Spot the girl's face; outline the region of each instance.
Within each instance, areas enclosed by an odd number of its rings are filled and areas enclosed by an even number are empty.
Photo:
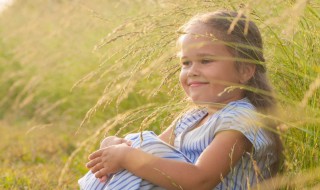
[[[227,87],[239,84],[242,79],[242,75],[238,71],[235,66],[233,55],[228,51],[226,46],[220,41],[214,41],[208,32],[207,28],[202,25],[196,25],[188,29],[188,34],[184,34],[179,40],[181,65],[180,82],[187,95],[196,103],[202,104],[205,103],[227,103],[231,101],[241,99],[243,96],[243,92],[238,87],[230,92],[225,92],[220,96],[219,94],[223,92]]]

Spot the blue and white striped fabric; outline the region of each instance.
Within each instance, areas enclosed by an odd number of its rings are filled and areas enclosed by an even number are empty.
[[[93,173],[89,171],[84,177],[79,180],[80,189],[87,190],[144,190],[155,189],[159,190],[163,189],[153,184],[134,175],[126,170],[124,170],[115,174],[114,174],[110,180],[104,183],[102,183],[95,177]],[[143,139],[142,143],[140,137],[141,133],[129,134],[124,138],[132,141],[132,145],[130,146],[141,149],[145,152],[152,154],[158,157],[177,160],[185,162],[192,162],[179,151],[172,146],[160,140],[157,135],[150,131],[144,131],[142,134]]]
[[[271,165],[275,163],[277,160],[274,136],[272,135],[260,121],[259,116],[254,107],[247,98],[245,98],[240,100],[231,102],[223,108],[210,117],[206,123],[197,128],[193,129],[194,125],[207,115],[207,111],[204,109],[193,110],[184,115],[176,125],[174,146],[178,149],[194,163],[196,162],[200,155],[209,144],[213,141],[216,134],[222,131],[229,130],[235,130],[241,132],[252,144],[255,152],[245,154],[230,172],[214,190],[226,190],[224,189],[237,190],[248,189],[256,183],[270,177],[271,175]]]
[[[264,127],[260,121],[259,116],[256,112],[255,108],[246,97],[244,99],[232,102],[228,104],[223,108],[211,116],[201,127],[193,128],[207,113],[206,109],[198,109],[192,110],[187,113],[178,121],[174,132],[175,136],[174,147],[171,146],[161,141],[151,132],[144,132],[144,140],[140,149],[160,157],[174,159],[195,164],[201,154],[208,145],[213,141],[216,134],[222,131],[229,130],[235,130],[241,132],[252,144],[254,148],[254,152],[245,154],[242,158],[222,181],[213,190],[241,190],[248,189],[256,183],[272,176],[270,172],[271,165],[277,161],[273,136]],[[127,171],[123,171],[115,175],[108,183],[102,184],[90,172],[79,181],[81,189],[116,189],[126,189],[130,190],[139,189],[162,189],[150,183],[135,176]],[[139,133],[126,137],[134,141],[133,147],[139,147],[140,143]]]

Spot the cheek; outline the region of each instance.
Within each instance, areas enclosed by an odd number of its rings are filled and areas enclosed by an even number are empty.
[[[179,77],[179,81],[182,86],[183,84],[186,80],[186,75],[185,71],[181,69]]]
[[[187,90],[187,73],[183,70],[180,71],[179,80],[180,84],[186,93],[188,93]]]

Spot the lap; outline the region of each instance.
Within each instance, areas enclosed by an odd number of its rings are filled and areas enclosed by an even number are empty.
[[[96,190],[107,190],[111,189],[115,190],[117,189],[126,190],[126,189],[130,190],[141,189],[139,190],[150,189],[163,189],[151,183],[138,177],[126,170],[124,170],[113,175],[107,182],[101,183],[99,179],[95,178],[94,174],[90,171],[83,177],[78,181],[80,189],[89,190],[93,189]],[[154,132],[150,131],[145,131],[141,133],[137,133],[126,135],[125,139],[132,141],[132,147],[141,149],[145,152],[152,154],[158,157],[177,160],[185,162],[191,162],[183,153],[176,149],[172,146],[160,140]]]

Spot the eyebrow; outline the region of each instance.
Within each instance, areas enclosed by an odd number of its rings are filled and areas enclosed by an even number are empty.
[[[212,54],[204,53],[200,53],[195,56],[197,57],[213,57],[217,55]],[[182,59],[186,59],[189,57],[185,56],[180,57],[181,54],[179,53],[180,54],[176,55]]]

